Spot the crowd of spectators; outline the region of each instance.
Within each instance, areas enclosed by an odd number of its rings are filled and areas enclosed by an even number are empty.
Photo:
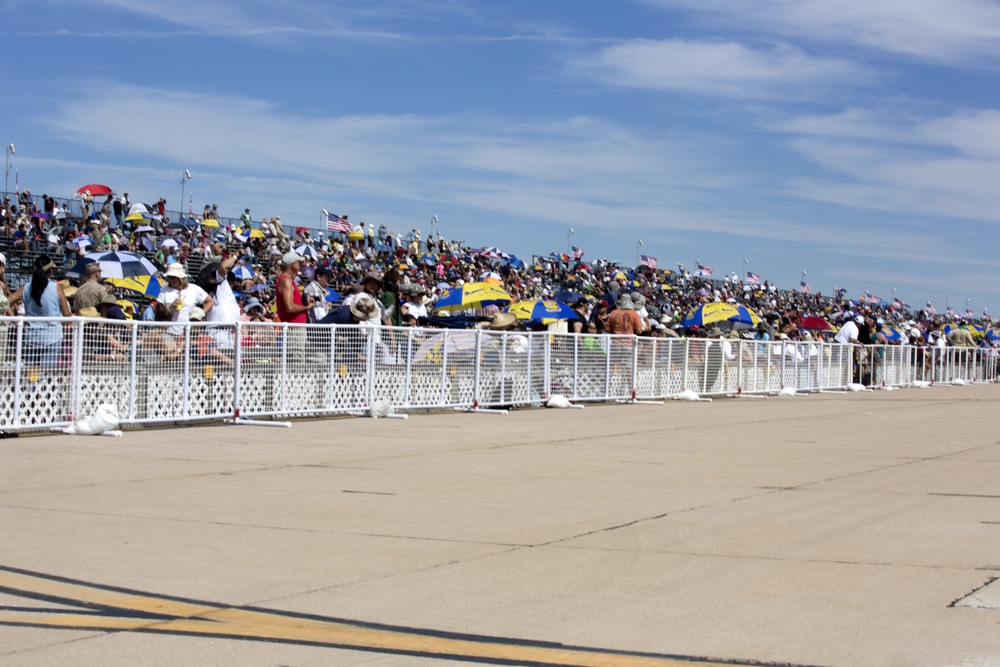
[[[206,205],[199,216],[171,219],[162,198],[152,205],[131,203],[127,194],[95,199],[85,194],[78,210],[46,195],[36,199],[26,189],[13,201],[7,196],[0,211],[4,255],[0,253],[0,314],[71,314],[116,319],[226,324],[237,322],[365,323],[392,326],[478,326],[496,329],[553,328],[573,333],[635,334],[640,336],[743,337],[759,340],[832,340],[859,345],[909,343],[916,345],[993,346],[995,333],[988,318],[974,320],[910,309],[901,303],[776,288],[767,281],[751,284],[733,274],[720,280],[696,277],[681,269],[671,271],[551,253],[522,260],[494,248],[471,248],[462,242],[424,234],[417,227],[401,231],[362,222],[348,224],[350,232],[284,226],[278,214],[255,222],[248,208],[237,218],[220,219],[217,205]],[[437,304],[446,292],[484,281],[503,289],[514,300],[561,300],[572,309],[560,322],[518,321],[501,313],[503,304],[481,304],[437,314]],[[142,293],[109,283],[99,264],[87,264],[85,254],[104,250],[137,252],[151,261],[158,271],[159,285]],[[684,316],[700,305],[715,302],[743,306],[759,315],[760,323],[739,325],[726,321],[691,325]],[[222,359],[234,344],[229,333],[208,327],[199,343],[200,353]],[[3,280],[9,256],[34,256],[31,277],[14,290]],[[174,353],[169,339],[180,327],[148,342],[163,359]],[[825,321],[829,326],[803,328],[803,317]],[[288,343],[289,350],[301,350],[305,339]],[[330,216],[343,225],[348,216]],[[36,291],[43,301],[31,302]]]

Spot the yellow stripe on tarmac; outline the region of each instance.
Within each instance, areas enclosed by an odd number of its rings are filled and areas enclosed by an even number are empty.
[[[731,665],[748,663],[716,662],[685,657],[614,651],[549,643],[445,633],[427,630],[370,624],[364,622],[301,616],[268,610],[232,607],[109,588],[0,566],[0,592],[63,605],[80,605],[81,610],[25,609],[0,609],[0,624],[67,629],[109,631],[133,631],[294,643],[350,649],[509,664],[591,667],[675,667],[697,665]]]

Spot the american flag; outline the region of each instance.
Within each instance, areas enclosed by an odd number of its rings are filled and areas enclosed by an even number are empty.
[[[573,259],[581,259],[584,255],[585,249],[573,246],[571,255]]]
[[[350,233],[352,229],[350,222],[344,217],[330,213],[327,217],[327,230],[339,232]]]
[[[974,313],[973,310],[969,309],[965,311],[965,317],[972,318],[970,317],[974,317]]]
[[[752,285],[761,285],[761,277],[759,273],[747,272],[746,277],[746,283]]]
[[[925,311],[932,314],[937,312],[936,308],[932,303],[928,301],[925,307]]]
[[[695,275],[699,277],[712,277],[713,273],[713,267],[704,265],[698,264],[698,268]]]
[[[895,308],[899,308],[900,309],[904,308],[906,304],[901,299],[897,298],[895,298],[893,304]]]
[[[800,291],[804,294],[809,294],[811,293],[811,289],[808,283],[804,281],[800,281]]]
[[[645,255],[641,255],[639,264],[650,268],[654,270],[657,268],[657,261],[655,257]]]
[[[955,312],[953,308],[949,306],[946,310],[946,314],[949,316],[954,316]]]

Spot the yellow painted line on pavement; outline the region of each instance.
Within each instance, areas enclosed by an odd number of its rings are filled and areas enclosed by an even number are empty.
[[[38,601],[72,606],[76,609],[33,608],[0,606],[0,625],[41,627],[76,630],[130,631],[291,643],[502,664],[592,667],[666,667],[752,664],[654,654],[568,646],[562,644],[442,632],[244,607],[236,607],[169,597],[111,587],[0,566],[0,592]]]

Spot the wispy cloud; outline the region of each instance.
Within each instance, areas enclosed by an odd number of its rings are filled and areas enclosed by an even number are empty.
[[[991,0],[843,0],[833,2],[825,0],[644,0],[649,4],[666,8],[687,10],[703,17],[720,28],[783,36],[798,43],[806,42],[840,46],[850,44],[874,51],[893,53],[921,60],[959,64],[985,63],[994,66],[1000,63],[1000,5]]]
[[[572,62],[570,68],[574,74],[592,79],[609,86],[637,88],[658,91],[671,91],[740,98],[798,98],[807,97],[828,86],[868,78],[861,68],[843,59],[812,56],[799,49],[786,45],[755,48],[734,41],[669,39],[663,40],[634,39],[602,48],[594,55],[582,56]]]
[[[1000,143],[995,136],[1000,130],[1000,111],[965,111],[938,118],[914,118],[898,113],[851,109],[837,114],[796,118],[774,126],[793,135],[792,145],[801,155],[831,173],[830,178],[799,178],[790,184],[790,191],[800,197],[840,204],[847,207],[921,216],[935,215],[993,222],[1000,204],[1000,191],[993,184],[1000,167]]]

